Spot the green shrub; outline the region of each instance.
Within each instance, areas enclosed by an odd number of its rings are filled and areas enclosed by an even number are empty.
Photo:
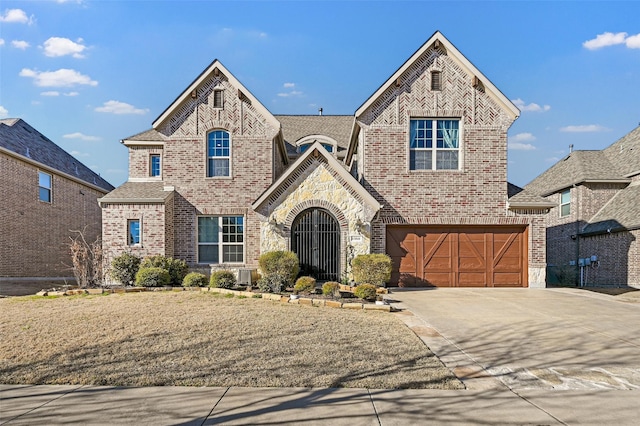
[[[171,281],[171,278],[167,270],[159,267],[141,267],[138,271],[136,275],[135,285],[139,287],[158,287],[170,285]]]
[[[290,251],[273,251],[264,253],[259,257],[259,264],[261,271],[262,278],[269,278],[271,281],[279,279],[284,280],[284,286],[292,285],[299,272],[299,261],[297,255]]]
[[[283,277],[278,274],[270,274],[272,275],[263,276],[257,281],[257,285],[260,291],[266,293],[280,293],[286,288],[287,278]]]
[[[141,258],[128,252],[123,252],[119,257],[114,258],[111,262],[110,276],[116,281],[124,285],[132,285],[135,281],[136,276],[141,262]]]
[[[192,272],[187,274],[183,280],[182,285],[185,287],[203,287],[207,286],[207,278],[204,274],[197,272]]]
[[[170,275],[171,285],[180,286],[188,271],[188,266],[184,260],[176,259],[159,255],[147,257],[140,263],[140,268],[149,267],[159,267],[168,271]]]
[[[209,287],[216,287],[228,289],[233,288],[236,284],[236,278],[232,271],[225,270],[217,270],[212,273],[210,280]]]
[[[376,286],[371,284],[365,283],[366,284],[361,284],[356,287],[354,291],[354,295],[358,298],[365,300],[375,300],[376,296]]]
[[[391,277],[392,263],[391,258],[385,254],[368,254],[364,255],[359,255],[354,258],[352,262],[352,274],[356,283],[371,283],[378,286],[382,286],[389,281]]]
[[[307,276],[303,276],[298,278],[295,284],[294,289],[294,293],[299,294],[297,293],[309,294],[315,291],[316,283],[315,278]]]
[[[337,297],[335,296],[339,296],[339,291],[340,283],[332,281],[331,281],[324,283],[322,287],[322,291],[323,295]]]

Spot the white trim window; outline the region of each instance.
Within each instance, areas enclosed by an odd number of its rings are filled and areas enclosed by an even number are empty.
[[[560,217],[565,217],[570,215],[571,211],[571,196],[570,189],[569,189],[562,191],[560,195]]]
[[[161,175],[161,158],[160,154],[150,154],[149,164],[150,168],[149,173],[150,173],[150,177],[160,177]]]
[[[141,223],[140,219],[127,219],[127,224],[128,246],[139,246],[141,243],[141,238],[142,232],[141,227]]]
[[[198,263],[212,264],[223,263],[244,263],[244,216],[198,216],[197,221],[198,249],[197,251]]]
[[[38,182],[39,200],[48,203],[52,203],[52,175],[41,171],[38,171]]]
[[[231,147],[230,136],[228,132],[223,130],[215,130],[208,133],[207,138],[207,177],[229,177],[230,175]]]
[[[460,132],[458,119],[411,119],[410,124],[410,154],[409,156],[410,170],[458,170],[460,166]]]

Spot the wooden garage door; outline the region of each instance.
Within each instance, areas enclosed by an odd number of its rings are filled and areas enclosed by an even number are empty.
[[[393,260],[393,268],[391,284],[403,287],[422,287],[426,286],[449,287],[527,287],[527,244],[526,227],[442,227],[420,226],[388,226],[386,237],[387,252]]]

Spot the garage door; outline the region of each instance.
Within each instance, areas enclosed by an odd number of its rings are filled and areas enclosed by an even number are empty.
[[[527,287],[527,244],[526,227],[444,227],[422,226],[388,226],[386,236],[387,253],[393,259],[392,285],[404,287],[422,287],[426,286],[449,287]]]

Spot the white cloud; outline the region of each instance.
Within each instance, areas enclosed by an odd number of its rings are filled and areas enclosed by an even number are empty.
[[[0,106],[0,118],[6,118],[8,115],[8,110],[1,105]]]
[[[594,50],[614,45],[625,44],[629,48],[640,48],[640,34],[630,36],[625,32],[611,33],[613,32],[607,32],[598,35],[595,39],[588,40],[583,43],[584,47],[590,50]]]
[[[116,114],[145,114],[150,110],[136,108],[132,105],[122,102],[111,100],[104,103],[102,107],[95,108],[95,111]]]
[[[560,128],[560,132],[580,133],[591,132],[598,132],[608,130],[604,127],[596,124],[589,125],[571,125]]]
[[[555,163],[559,161],[561,159],[557,157],[550,157],[545,159],[545,162],[550,163]]]
[[[44,91],[46,92],[41,92],[41,94],[39,95],[44,96],[55,97],[60,95],[61,94],[57,91]]]
[[[73,150],[73,151],[70,152],[71,155],[77,158],[80,157],[87,157],[91,156],[87,153],[81,153],[83,152]]]
[[[63,138],[70,139],[78,139],[84,141],[99,141],[100,139],[99,137],[95,136],[86,135],[80,132],[74,132],[76,133],[72,133],[63,135]]]
[[[13,40],[11,43],[13,47],[18,49],[25,50],[31,45],[26,41],[20,40]]]
[[[75,42],[67,38],[57,37],[51,37],[44,42],[44,54],[49,57],[58,57],[60,56],[71,55],[75,58],[83,58],[82,52],[87,48],[82,43],[83,39],[79,39]]]
[[[4,14],[0,14],[0,22],[9,23],[24,23],[31,24],[33,21],[33,17],[29,18],[23,10],[19,9],[6,9]]]
[[[283,84],[283,87],[286,88],[291,88],[295,87],[295,83],[287,82]]]
[[[536,140],[536,138],[532,133],[524,132],[526,133],[521,133],[517,134],[512,137],[509,138],[509,141],[520,142],[528,142]]]
[[[78,96],[79,94],[79,92],[73,91],[72,92],[68,92],[63,94],[65,96],[71,97]]]
[[[633,36],[628,37],[625,41],[626,46],[629,48],[636,49],[640,49],[640,33]]]
[[[0,46],[3,46],[5,44],[5,40],[1,38],[0,39]]]
[[[508,145],[508,149],[517,150],[523,150],[528,151],[537,149],[536,148],[536,147],[530,144],[517,142],[509,142]]]
[[[542,106],[536,103],[531,103],[527,105],[522,99],[519,98],[511,101],[523,112],[545,112],[550,110],[552,108],[548,105],[544,105]]]
[[[36,86],[43,87],[70,87],[78,85],[98,86],[98,82],[93,80],[88,76],[82,74],[72,69],[60,69],[56,71],[51,71],[41,72],[25,68],[19,73],[19,76],[33,78]]]
[[[292,90],[292,91],[285,93],[278,93],[277,96],[281,97],[285,97],[300,96],[304,93],[300,91],[298,91]]]

